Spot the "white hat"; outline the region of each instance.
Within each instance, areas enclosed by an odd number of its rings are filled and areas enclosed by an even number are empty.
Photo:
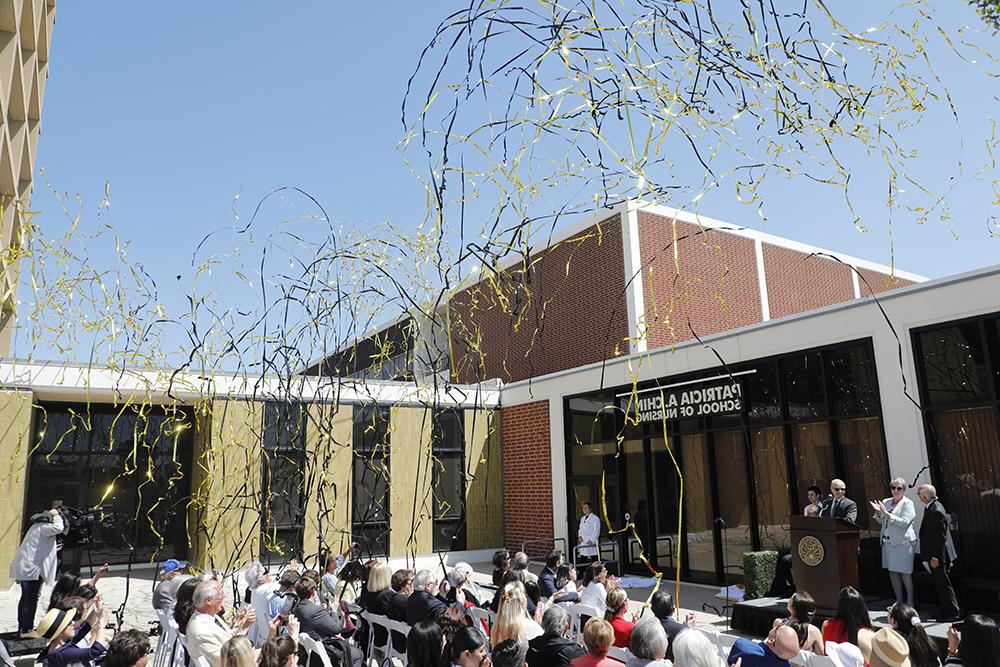
[[[840,643],[829,641],[825,644],[826,655],[839,667],[865,667],[865,662],[863,654],[858,646],[846,642]]]

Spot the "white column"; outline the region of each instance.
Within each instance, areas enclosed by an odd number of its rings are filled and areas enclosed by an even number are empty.
[[[768,298],[765,268],[761,238],[754,239],[754,245],[761,307],[762,321],[766,321],[770,320],[769,302]]]
[[[629,349],[631,354],[647,352],[647,345],[644,317],[645,312],[644,299],[644,279],[640,247],[637,201],[629,200],[621,217],[624,267],[624,276],[626,283],[626,300],[630,342]]]

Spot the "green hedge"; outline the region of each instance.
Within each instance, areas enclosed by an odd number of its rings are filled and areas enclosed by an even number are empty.
[[[778,552],[772,550],[755,552],[744,552],[743,557],[743,564],[745,580],[745,599],[749,600],[766,596],[770,590],[776,571],[776,566],[778,559]]]

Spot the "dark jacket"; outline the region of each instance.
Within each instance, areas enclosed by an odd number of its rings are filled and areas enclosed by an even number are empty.
[[[538,576],[538,585],[541,598],[551,598],[557,590],[556,581],[556,573],[547,567],[542,569]]]
[[[393,599],[397,594],[390,587],[370,597],[370,602],[366,610],[373,614],[387,616],[389,616],[389,611],[390,605]]]
[[[412,593],[406,602],[405,609],[405,620],[408,625],[412,626],[422,621],[428,620],[435,621],[448,606],[436,597],[431,595],[425,591],[421,590]]]
[[[406,622],[406,604],[408,600],[408,596],[402,593],[395,593],[395,595],[391,598],[388,606],[387,615],[391,620],[401,621]]]
[[[106,648],[101,644],[95,641],[91,646],[84,648],[75,645],[91,632],[91,625],[85,621],[81,625],[71,641],[53,651],[49,652],[49,647],[45,647],[36,660],[49,667],[66,667],[74,664],[87,666],[92,665],[95,659],[99,658],[106,653]]]
[[[945,565],[950,564],[955,559],[957,555],[950,531],[949,524],[949,516],[939,500],[935,499],[926,505],[919,533],[921,559],[925,561],[935,558]]]
[[[858,512],[858,508],[856,502],[844,496],[840,501],[835,511],[833,511],[834,501],[830,500],[820,512],[820,516],[826,517],[843,518],[855,523],[857,522]]]
[[[372,614],[389,617],[389,606],[396,594],[390,587],[373,595],[369,595],[369,604],[366,610]],[[376,626],[374,639],[376,646],[384,646],[386,641],[386,630],[382,627]]]
[[[556,667],[569,665],[573,659],[584,656],[586,652],[583,647],[570,640],[560,636],[544,634],[531,640],[528,645],[526,660],[528,667]]]
[[[678,634],[684,630],[688,629],[689,626],[676,620],[672,617],[668,617],[660,620],[668,639],[668,646],[666,656],[669,660],[674,661],[673,650],[673,641]]]
[[[313,638],[321,641],[323,638],[337,636],[343,631],[343,624],[339,617],[330,613],[327,609],[311,601],[306,600],[298,602],[293,615],[300,621],[300,632],[309,634]]]

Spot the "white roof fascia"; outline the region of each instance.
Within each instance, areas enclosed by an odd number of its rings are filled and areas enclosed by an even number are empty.
[[[190,372],[175,373],[169,370],[137,370],[133,371],[48,362],[24,362],[15,360],[0,362],[0,386],[10,390],[29,389],[40,399],[81,402],[145,402],[160,403],[176,401],[189,404],[204,400],[223,399],[243,399],[254,400],[285,399],[346,404],[437,405],[470,408],[492,408],[499,403],[499,382],[487,382],[476,385],[440,384],[437,388],[427,384],[417,385],[411,382],[369,382],[301,376],[286,378],[271,376],[204,375]]]

